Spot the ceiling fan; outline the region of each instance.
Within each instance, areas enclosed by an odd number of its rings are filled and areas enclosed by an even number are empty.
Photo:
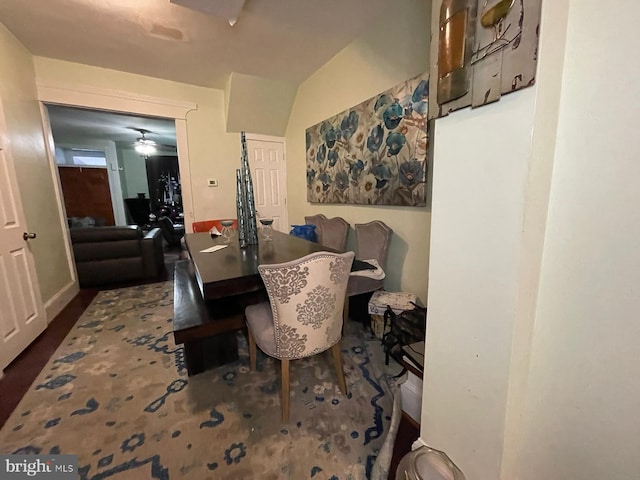
[[[169,150],[175,152],[177,148],[173,145],[165,144],[161,144],[151,139],[147,138],[147,134],[153,134],[153,132],[143,128],[127,127],[138,132],[139,132],[141,136],[137,138],[133,145],[134,149],[142,156],[147,157],[155,154],[159,150]]]

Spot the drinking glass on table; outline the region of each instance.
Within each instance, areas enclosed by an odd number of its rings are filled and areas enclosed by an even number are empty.
[[[235,231],[233,228],[233,224],[234,224],[233,220],[221,220],[222,230],[221,234],[223,238],[224,243],[230,243],[232,239],[235,235]]]
[[[273,222],[273,218],[262,218],[259,220],[262,226],[261,228],[261,232],[264,240],[269,242],[272,238],[273,227],[272,226]]]

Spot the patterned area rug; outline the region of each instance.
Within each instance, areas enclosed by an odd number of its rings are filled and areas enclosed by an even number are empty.
[[[378,340],[354,321],[349,323],[350,330],[341,343],[350,398],[340,394],[330,354],[291,362],[291,419],[287,425],[280,422],[279,363],[259,352],[257,371],[250,372],[245,338],[239,333],[240,359],[234,363],[188,378],[184,367],[183,350],[174,344],[171,328],[173,289],[171,281],[151,285],[101,292],[80,319],[37,378],[0,433],[0,452],[30,454],[78,454],[80,479],[274,479],[347,479],[386,478],[399,414],[393,415],[392,373],[384,370],[384,356]]]

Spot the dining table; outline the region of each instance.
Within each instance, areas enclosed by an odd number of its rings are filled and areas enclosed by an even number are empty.
[[[318,251],[338,252],[336,250],[278,231],[273,231],[270,239],[264,239],[260,234],[258,243],[241,248],[237,237],[228,240],[221,236],[213,237],[208,233],[192,233],[186,234],[185,240],[194,268],[200,292],[205,300],[213,300],[265,290],[258,269],[260,264],[271,264],[288,262]],[[206,251],[212,247],[223,247],[214,251]]]
[[[244,330],[244,308],[248,305],[269,300],[258,270],[258,265],[288,262],[318,251],[338,252],[333,249],[274,230],[268,239],[259,234],[258,243],[241,248],[237,238],[214,237],[208,233],[186,233],[185,238],[189,259],[176,262],[174,274],[174,306],[173,331],[175,343],[184,345],[185,366],[189,375],[195,375],[209,368],[225,364],[237,359],[237,330]]]

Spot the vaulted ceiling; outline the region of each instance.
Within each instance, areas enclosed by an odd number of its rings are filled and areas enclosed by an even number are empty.
[[[401,8],[402,0],[101,0],[1,0],[0,5],[0,20],[32,54],[208,87],[223,89],[231,72],[263,77],[297,85],[310,75],[361,34],[382,14],[392,17],[394,9]]]

